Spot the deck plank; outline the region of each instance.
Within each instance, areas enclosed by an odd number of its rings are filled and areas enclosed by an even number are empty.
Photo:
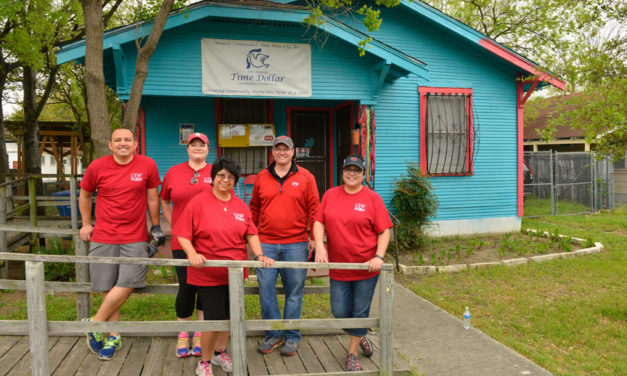
[[[365,357],[361,351],[362,350],[358,350],[359,360],[362,370],[363,371],[379,371],[379,366],[373,362],[372,358]],[[338,339],[340,343],[346,354],[348,353],[348,349],[350,341],[348,334],[343,336],[338,335]],[[377,356],[377,352],[375,349],[373,356]],[[367,336],[373,341],[370,335]],[[374,348],[374,341],[373,346]]]
[[[264,360],[265,360],[269,375],[283,375],[288,374],[288,370],[283,361],[282,356],[278,348],[270,353],[263,355]]]
[[[248,371],[250,376],[264,375],[268,375],[268,371],[266,365],[263,355],[257,351],[257,346],[259,343],[259,338],[255,337],[248,337],[246,344]]]
[[[82,364],[78,368],[74,376],[92,376],[98,373],[100,368],[104,365],[105,361],[98,359],[98,355],[92,354],[90,353],[84,360]],[[120,354],[116,354],[117,357]]]
[[[87,356],[97,356],[91,353],[88,349],[85,341],[85,337],[80,337],[68,353],[59,366],[53,373],[52,376],[70,376],[75,374],[77,369],[83,362]]]
[[[341,365],[333,355],[321,337],[310,337],[310,343],[313,351],[316,355],[326,372],[343,372],[345,367]]]
[[[283,360],[285,364],[289,374],[298,374],[307,373],[307,372],[302,360],[301,359],[298,350],[294,355],[290,356],[283,356]]]
[[[27,336],[23,336],[14,345],[11,349],[10,349],[0,358],[0,362],[3,366],[0,370],[0,376],[4,376],[8,374],[16,365],[22,358],[28,354],[29,350],[29,340]]]
[[[20,338],[21,337],[15,336],[0,336],[0,360],[2,357],[7,351],[11,349],[14,345]]]
[[[341,366],[341,368],[344,372],[346,369],[346,362],[347,352],[346,348],[342,345],[342,341],[348,341],[349,339],[347,335],[335,335],[331,336],[324,336],[323,339],[324,342],[327,346],[334,357]]]
[[[11,376],[27,376],[32,373],[31,368],[31,361],[30,352],[24,355],[20,360],[7,375]],[[48,351],[58,342],[58,337],[50,337],[48,343]]]
[[[165,354],[165,360],[162,373],[160,374],[163,376],[181,376],[183,368],[184,363],[184,359],[180,359],[175,356],[178,338],[174,337],[168,338]]]
[[[49,353],[49,363],[50,369],[51,375],[68,355],[71,350],[75,345],[83,337],[59,337],[57,342],[54,346]]]
[[[324,368],[316,356],[309,342],[309,337],[303,337],[303,340],[300,341],[299,346],[298,352],[304,366],[308,373],[324,373]]]
[[[128,353],[131,347],[132,347],[133,339],[128,337],[124,337],[122,341],[122,346],[116,352],[116,354],[112,360],[108,361],[102,361],[103,363],[98,371],[97,376],[104,376],[117,375],[120,371],[126,359]]]
[[[165,361],[167,357],[166,351],[168,347],[168,337],[153,337],[145,360],[143,369],[141,375],[150,376],[161,375],[163,370]],[[174,353],[170,356],[174,357]]]
[[[138,337],[135,338],[127,355],[126,359],[121,368],[119,375],[122,376],[136,376],[140,374],[144,366],[145,359],[150,345],[151,339],[150,337]]]
[[[395,375],[400,373],[395,370],[399,370],[401,374],[408,373],[411,367],[405,360],[398,356],[398,352],[395,351],[394,354],[393,366],[395,371]],[[371,359],[375,364],[378,368],[380,365],[380,349],[379,334],[369,334],[369,338],[370,338],[374,348],[375,353]]]

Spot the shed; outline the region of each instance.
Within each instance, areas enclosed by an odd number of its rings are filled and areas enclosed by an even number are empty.
[[[398,7],[380,10],[384,21],[361,58],[356,45],[367,35],[362,24],[349,17],[323,15],[324,24],[310,28],[302,22],[309,14],[304,1],[230,1],[202,1],[171,13],[158,46],[150,61],[141,104],[142,152],[156,161],[162,177],[170,166],[186,161],[185,135],[192,130],[206,133],[210,139],[210,161],[218,154],[237,158],[245,174],[255,174],[269,163],[268,145],[272,135],[286,134],[294,138],[297,161],[315,175],[321,192],[339,183],[341,159],[356,150],[368,156],[368,181],[390,206],[395,180],[405,173],[408,162],[417,162],[430,178],[440,203],[433,233],[443,234],[518,231],[521,223],[523,190],[523,104],[534,89],[549,84],[564,89],[564,84],[527,59],[493,41],[477,31],[419,1],[402,1]],[[104,35],[104,60],[106,81],[124,102],[130,94],[136,56],[135,38],[149,33],[150,21],[109,30]],[[57,62],[84,61],[84,39],[62,46]]]

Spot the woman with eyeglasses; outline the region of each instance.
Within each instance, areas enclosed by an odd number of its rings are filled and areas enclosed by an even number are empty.
[[[232,159],[221,157],[214,162],[211,174],[213,182],[211,191],[202,192],[192,198],[183,211],[177,225],[178,240],[192,265],[187,268],[187,282],[195,286],[200,300],[205,320],[228,320],[230,316],[229,306],[228,267],[203,267],[205,260],[248,260],[247,244],[257,260],[262,261],[267,268],[274,260],[263,256],[261,245],[249,208],[241,199],[234,195],[233,188],[240,178],[240,166]],[[224,359],[224,353],[215,352],[223,338],[228,339],[229,331],[217,332],[201,332],[201,357],[196,370],[196,375],[205,376],[212,375],[211,364],[220,365],[225,372],[232,372],[231,360]],[[248,268],[244,268],[244,277],[247,277]]]
[[[314,236],[316,244],[315,262],[368,263],[368,270],[329,270],[331,311],[336,318],[368,318],[372,299],[389,241],[392,223],[382,198],[374,191],[363,185],[365,164],[359,155],[349,155],[343,162],[342,176],[344,184],[327,191],[323,197],[314,221]],[[372,357],[373,347],[367,336],[368,328],[355,329],[344,329],[350,336],[347,358],[347,371],[360,371],[358,348],[367,357]],[[323,240],[325,229],[327,237],[326,248]]]
[[[177,239],[176,225],[183,209],[191,198],[201,192],[212,190],[211,165],[205,162],[210,149],[207,136],[202,133],[193,133],[189,135],[187,145],[188,161],[173,166],[169,169],[164,177],[160,194],[162,212],[171,225],[171,247],[173,258],[178,259],[187,259],[186,255]],[[200,303],[197,297],[195,286],[187,284],[187,267],[175,267],[179,284],[175,305],[176,314],[179,321],[189,321],[196,307],[197,310],[197,320],[203,320],[203,315]],[[178,337],[178,341],[175,353],[177,357],[184,358],[192,355],[201,356],[200,337],[200,332],[195,332],[192,342],[192,347],[190,352],[189,333],[181,332]],[[228,337],[220,343],[219,349],[224,351]]]

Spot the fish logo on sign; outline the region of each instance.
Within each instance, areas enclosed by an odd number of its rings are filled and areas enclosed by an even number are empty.
[[[257,48],[259,49],[254,49],[249,51],[246,57],[247,64],[246,69],[250,69],[251,66],[257,68],[268,68],[269,64],[265,62],[269,57],[269,55],[264,54],[261,52],[261,48]]]

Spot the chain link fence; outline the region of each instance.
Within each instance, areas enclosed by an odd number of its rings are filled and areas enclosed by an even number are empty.
[[[525,217],[537,216],[579,214],[593,212],[600,209],[613,207],[613,171],[614,167],[611,161],[607,158],[596,160],[592,152],[562,152],[542,151],[540,152],[525,152],[524,157],[525,164],[524,171]]]

